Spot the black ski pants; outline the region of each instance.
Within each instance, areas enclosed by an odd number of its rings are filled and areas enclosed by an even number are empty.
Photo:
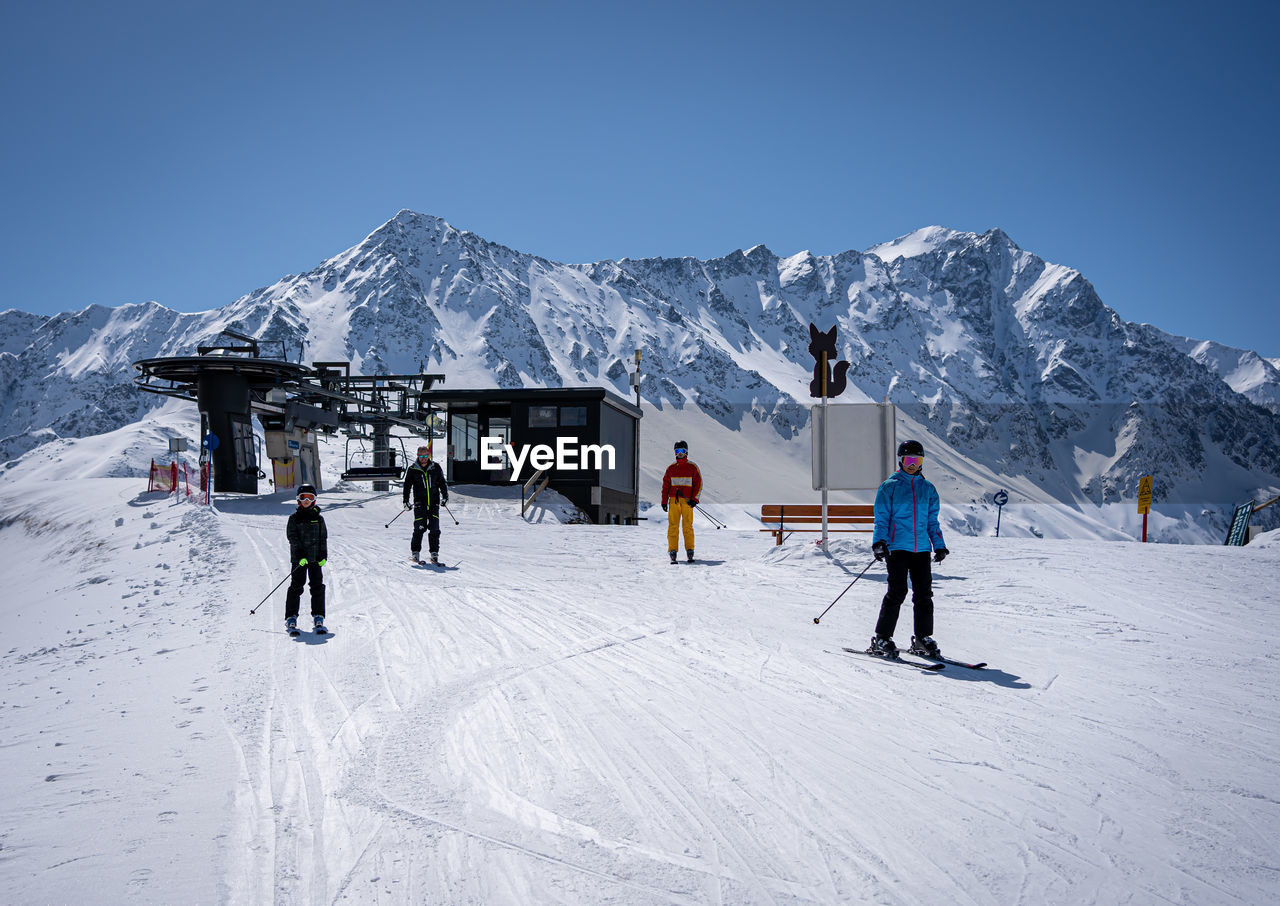
[[[441,532],[438,510],[433,511],[422,505],[415,505],[414,512],[414,530],[411,541],[411,551],[419,554],[421,550],[423,535],[427,535],[429,553],[438,553]]]
[[[875,630],[877,636],[887,639],[892,638],[899,616],[901,605],[905,600],[910,579],[914,614],[914,634],[917,639],[933,635],[933,606],[930,552],[890,551],[887,558],[888,580],[888,589],[883,599]]]
[[[323,582],[322,568],[315,562],[309,562],[306,566],[298,567],[294,569],[286,597],[286,618],[294,618],[298,617],[303,585],[310,581],[311,609],[312,616],[325,617],[325,586]]]

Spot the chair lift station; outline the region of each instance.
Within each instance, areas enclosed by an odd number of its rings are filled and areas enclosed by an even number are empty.
[[[375,490],[387,491],[389,481],[401,479],[408,463],[403,438],[391,436],[393,427],[405,428],[412,435],[429,438],[435,418],[430,406],[423,403],[422,394],[444,380],[444,374],[352,375],[349,362],[316,362],[309,366],[287,361],[282,341],[278,359],[261,355],[264,342],[227,329],[223,334],[243,345],[201,346],[196,356],[148,358],[134,363],[136,385],[144,391],[197,402],[201,417],[202,457],[211,460],[214,491],[255,494],[263,477],[251,420],[257,415],[263,427],[267,458],[271,458],[277,489],[307,483],[322,487],[316,434],[341,431],[351,439],[372,441],[372,465],[347,467],[342,480],[371,480]],[[403,461],[398,463],[392,440],[399,441]]]

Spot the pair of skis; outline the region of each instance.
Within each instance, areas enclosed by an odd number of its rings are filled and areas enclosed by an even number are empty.
[[[329,630],[322,624],[317,624],[313,630],[314,634],[318,636],[323,636],[331,634]],[[290,637],[295,638],[299,637],[303,631],[295,625],[287,628],[287,631]]]
[[[905,658],[900,654],[892,658],[874,654],[864,649],[845,647],[841,649],[847,653],[859,655],[883,662],[907,666],[926,671],[941,671],[947,664],[968,669],[979,670],[987,668],[986,662],[971,663],[944,657],[933,657],[919,653],[907,652],[914,658],[919,658],[919,660]]]

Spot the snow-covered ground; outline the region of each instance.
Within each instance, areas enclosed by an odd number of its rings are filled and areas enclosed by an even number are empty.
[[[1280,901],[1280,654],[1280,541],[1273,532],[1245,548],[1124,542],[1086,520],[1005,511],[1001,539],[991,538],[982,514],[951,511],[953,557],[936,567],[937,637],[949,655],[990,661],[991,670],[923,673],[840,653],[867,644],[885,581],[876,565],[815,626],[815,618],[870,561],[866,536],[839,535],[826,557],[803,535],[778,548],[753,525],[750,506],[713,506],[726,531],[699,520],[699,565],[669,565],[660,521],[632,528],[562,525],[553,507],[524,522],[510,493],[457,488],[444,521],[443,571],[412,568],[397,496],[342,490],[320,498],[330,531],[328,639],[282,632],[283,589],[249,613],[286,572],[287,495],[216,499],[212,509],[147,493],[141,478],[99,476],[68,446],[59,465],[30,463],[0,476],[0,565],[4,579],[0,770],[0,885],[7,903],[710,903],[1268,903]],[[896,638],[911,636],[908,603]]]

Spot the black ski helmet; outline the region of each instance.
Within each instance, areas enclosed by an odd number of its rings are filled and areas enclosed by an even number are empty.
[[[297,490],[297,497],[300,497],[304,494],[309,494],[314,498],[316,495],[316,490],[314,486],[310,484],[302,484]]]
[[[907,440],[900,444],[897,451],[897,455],[899,459],[908,455],[915,455],[922,456],[926,453],[921,443],[915,440]]]
[[[674,444],[673,449],[681,449],[688,450],[688,445],[687,441],[681,440],[677,440]]]

